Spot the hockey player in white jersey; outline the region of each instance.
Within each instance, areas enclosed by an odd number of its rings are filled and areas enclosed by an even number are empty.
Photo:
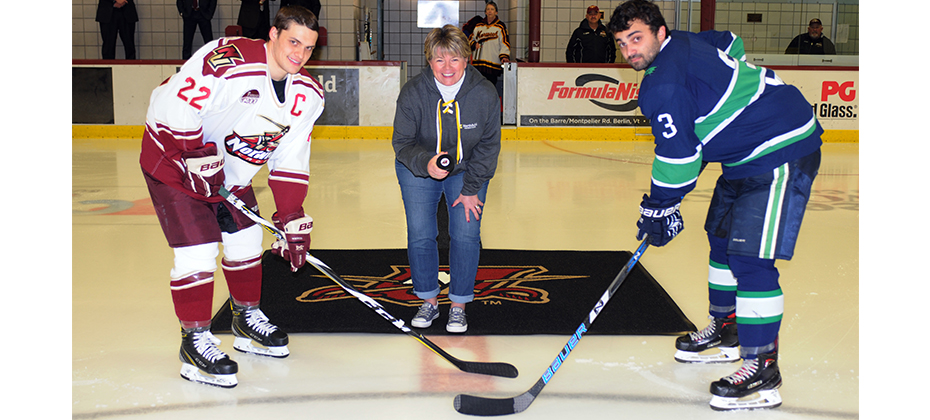
[[[213,295],[213,281],[220,242],[223,246],[222,268],[228,288],[233,316],[232,327],[235,350],[273,357],[288,357],[288,335],[273,324],[259,309],[262,277],[262,228],[234,209],[227,208],[218,192],[223,186],[258,211],[257,201],[250,182],[265,164],[269,170],[268,184],[273,194],[276,211],[272,219],[286,234],[286,243],[274,243],[273,252],[289,261],[294,272],[304,264],[313,219],[304,213],[303,204],[308,188],[311,132],[324,107],[323,87],[303,68],[315,48],[320,29],[316,16],[301,6],[282,7],[276,16],[267,41],[239,38],[221,38],[205,45],[173,75],[152,92],[139,160],[155,209],[169,246],[174,250],[174,265],[170,272],[170,288],[175,311],[181,325],[181,375],[184,379],[229,388],[237,385],[238,364],[218,348],[220,341],[210,333]]]

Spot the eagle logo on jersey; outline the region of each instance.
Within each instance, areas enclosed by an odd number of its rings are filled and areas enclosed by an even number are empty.
[[[225,45],[221,45],[212,51],[206,61],[215,72],[220,68],[230,66],[235,66],[237,60],[244,63],[244,58],[236,45],[232,44]]]
[[[289,132],[291,126],[286,126],[278,123],[265,116],[260,115],[258,116],[275,125],[279,131],[267,131],[262,134],[245,136],[239,134],[235,132],[226,137],[224,141],[227,152],[231,155],[239,158],[246,162],[256,165],[261,165],[268,161],[271,155],[277,148],[281,139]]]

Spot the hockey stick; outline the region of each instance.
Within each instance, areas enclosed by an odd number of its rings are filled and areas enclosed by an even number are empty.
[[[357,298],[370,308],[403,332],[412,337],[455,366],[463,372],[513,378],[518,376],[517,368],[510,364],[497,362],[482,362],[464,361],[456,358],[420,334],[407,327],[403,321],[392,316],[378,302],[359,291],[333,271],[329,266],[313,256],[308,252],[305,260],[349,293]],[[253,211],[240,199],[222,187],[220,193],[227,201],[251,219],[262,226],[279,240],[285,240],[284,233],[274,225],[261,217]]]
[[[600,312],[602,310],[636,264],[648,246],[648,234],[634,253],[584,320],[555,359],[532,388],[520,395],[510,398],[489,398],[460,394],[455,397],[454,406],[458,413],[481,416],[491,416],[515,414],[526,410],[552,378],[590,327]]]

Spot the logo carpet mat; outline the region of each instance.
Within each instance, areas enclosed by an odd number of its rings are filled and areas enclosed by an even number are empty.
[[[542,251],[482,249],[476,282],[474,301],[467,305],[468,335],[572,334],[590,312],[631,255],[628,251]],[[398,329],[308,263],[294,274],[290,270],[288,262],[266,250],[263,260],[262,310],[274,324],[289,333],[347,332],[352,333],[401,333]],[[695,326],[640,262],[634,268],[597,318],[587,334],[628,335],[667,335],[695,331]],[[341,277],[363,293],[378,301],[388,313],[408,325],[422,302],[413,292],[406,250],[402,249],[379,250],[312,250],[311,254],[328,265]],[[448,266],[440,266],[440,317],[428,328],[415,330],[425,335],[444,335],[450,302],[447,297]],[[231,333],[231,313],[228,302],[214,315],[212,327],[214,333]],[[440,261],[448,261],[446,249],[440,249]]]

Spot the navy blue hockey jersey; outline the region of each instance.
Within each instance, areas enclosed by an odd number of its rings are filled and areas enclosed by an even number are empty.
[[[741,39],[730,32],[707,31],[698,34],[672,30],[653,62],[645,71],[639,93],[639,105],[644,115],[650,119],[656,146],[652,174],[651,199],[662,201],[682,197],[694,188],[703,162],[720,162],[724,178],[735,179],[762,174],[788,161],[808,155],[820,147],[823,130],[816,118],[811,106],[798,89],[783,82],[772,70],[746,63]]]

